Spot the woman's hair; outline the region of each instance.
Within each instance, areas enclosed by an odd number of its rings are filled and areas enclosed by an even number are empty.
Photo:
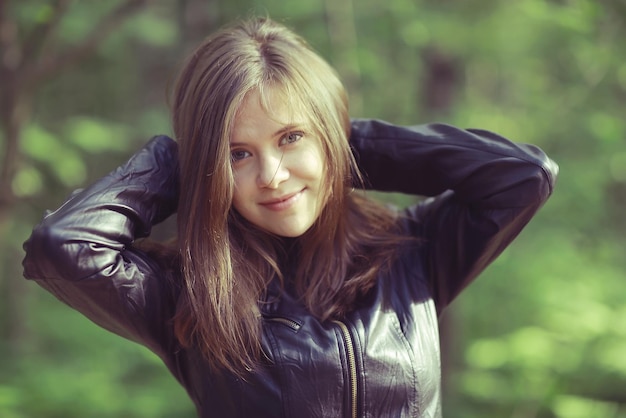
[[[334,70],[307,45],[305,41],[286,28],[266,18],[254,18],[221,30],[204,41],[187,60],[176,82],[171,102],[175,137],[179,143],[180,173],[180,193],[178,211],[178,246],[183,282],[174,322],[177,337],[182,345],[196,345],[215,369],[225,369],[240,375],[254,368],[261,356],[261,306],[267,284],[275,278],[283,285],[286,279],[307,308],[321,320],[343,316],[373,285],[378,271],[388,262],[399,239],[393,229],[394,219],[389,211],[351,191],[360,178],[348,141],[350,126],[346,93]],[[238,111],[246,95],[253,90],[259,91],[262,106],[268,106],[270,89],[279,92],[292,108],[309,117],[312,128],[320,139],[326,162],[324,208],[313,226],[296,240],[295,249],[288,253],[284,240],[261,230],[240,216],[232,206],[234,184],[229,141]],[[286,268],[294,269],[286,278]]]

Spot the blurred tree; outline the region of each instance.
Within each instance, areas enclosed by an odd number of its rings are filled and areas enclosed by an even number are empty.
[[[56,77],[62,72],[78,64],[97,49],[101,42],[131,14],[146,4],[148,0],[128,0],[121,3],[101,19],[79,43],[72,45],[59,45],[57,32],[70,2],[66,0],[58,0],[54,2],[0,2],[0,126],[2,142],[2,167],[0,171],[0,235],[6,236],[9,219],[16,204],[15,182],[23,150],[20,146],[22,133],[31,116],[32,102],[38,91],[45,82]],[[0,321],[0,338],[11,346],[16,343],[17,334],[25,328],[20,310],[23,304],[19,297],[25,291],[9,288],[11,282],[15,286],[16,282],[5,280],[0,276],[0,294],[4,301],[0,304],[5,311],[1,317],[13,319]],[[49,144],[38,143],[32,146],[33,151],[49,148]],[[18,15],[27,16],[31,19],[27,21],[15,19]],[[52,159],[55,153],[41,156]],[[58,160],[50,160],[50,164],[58,164]],[[12,251],[0,251],[4,256]]]
[[[154,0],[125,0],[88,4],[59,0],[54,2],[29,0],[25,1],[0,1],[0,184],[0,328],[0,417],[93,416],[94,408],[112,412],[113,416],[131,415],[154,416],[158,413],[149,395],[147,403],[139,394],[120,408],[112,399],[122,399],[131,392],[121,382],[136,373],[155,383],[155,395],[159,390],[159,381],[166,375],[151,376],[141,365],[152,365],[148,370],[161,370],[162,365],[155,365],[155,359],[133,350],[123,357],[123,346],[112,349],[111,365],[120,364],[120,369],[109,368],[110,377],[100,378],[92,360],[77,363],[70,360],[85,340],[92,344],[96,339],[79,332],[86,326],[75,315],[64,319],[57,300],[49,309],[45,297],[20,279],[21,244],[34,220],[41,216],[42,206],[67,194],[67,188],[81,185],[87,176],[88,154],[127,150],[129,130],[113,122],[90,116],[78,110],[72,118],[65,118],[63,110],[70,101],[80,108],[80,98],[75,89],[70,95],[54,93],[78,84],[102,66],[103,57],[124,28],[125,24],[132,16],[134,27],[124,29],[126,46],[135,38],[142,39],[145,46],[169,43],[167,25],[162,25],[155,31],[155,19],[135,14]],[[166,410],[181,417],[190,410],[188,401]],[[87,88],[84,97],[93,104],[99,96],[94,88]],[[105,389],[111,380],[118,380],[118,394]],[[59,334],[75,328],[79,334],[60,339]],[[40,320],[54,318],[56,322],[43,327]],[[58,367],[42,365],[43,358],[53,361]],[[162,385],[168,392],[172,385],[171,378]],[[38,312],[37,317],[29,314],[33,305]],[[151,130],[165,124],[151,122]],[[82,66],[88,72],[74,71]],[[92,79],[86,83],[91,87],[95,85]],[[133,412],[127,409],[134,406],[139,409]],[[84,372],[89,374],[87,386]],[[42,103],[46,110],[40,113]],[[112,140],[117,137],[123,142]]]

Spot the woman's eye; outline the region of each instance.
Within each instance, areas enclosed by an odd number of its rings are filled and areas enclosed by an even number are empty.
[[[301,132],[291,132],[283,137],[281,140],[281,145],[283,145],[293,143],[298,141],[303,137],[303,133]]]
[[[242,160],[246,158],[250,155],[247,151],[239,150],[235,150],[231,151],[231,160],[232,162],[236,162]]]

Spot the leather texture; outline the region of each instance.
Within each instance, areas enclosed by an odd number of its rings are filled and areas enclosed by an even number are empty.
[[[156,263],[132,245],[137,238],[149,236],[152,226],[175,213],[178,188],[176,142],[162,135],[154,138],[122,166],[85,189],[75,192],[59,209],[46,215],[25,244],[24,274],[105,329],[143,345],[157,354],[188,392],[201,417],[442,417],[438,317],[442,310],[507,247],[551,194],[559,168],[537,147],[514,143],[488,131],[460,129],[442,124],[402,127],[375,120],[353,120],[350,142],[369,189],[427,196],[420,203],[402,210],[400,218],[403,233],[420,239],[403,245],[393,266],[380,274],[375,287],[342,322],[319,322],[293,297],[276,286],[269,286],[268,303],[262,304],[263,347],[268,359],[261,369],[244,381],[225,373],[213,374],[198,351],[179,347],[170,324],[177,298],[176,288],[163,275]]]

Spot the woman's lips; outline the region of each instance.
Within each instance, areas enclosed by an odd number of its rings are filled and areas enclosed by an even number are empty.
[[[304,189],[300,191],[292,194],[285,195],[279,198],[268,200],[260,203],[260,205],[267,209],[274,211],[280,211],[285,210],[290,208],[299,200],[303,193]]]

